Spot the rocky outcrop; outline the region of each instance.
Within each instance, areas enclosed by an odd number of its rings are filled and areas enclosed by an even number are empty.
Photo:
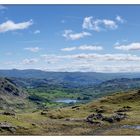
[[[8,131],[12,133],[16,133],[15,132],[17,128],[6,122],[1,122],[0,125],[0,131]]]
[[[86,118],[86,122],[89,122],[91,124],[96,124],[97,120],[100,121],[100,125],[102,121],[103,123],[105,121],[111,123],[118,122],[126,118],[127,118],[127,114],[123,113],[116,113],[116,114],[109,117],[107,117],[100,113],[96,113],[98,114],[91,114]]]
[[[11,116],[15,116],[15,113],[12,111],[6,111],[1,113],[2,115]]]

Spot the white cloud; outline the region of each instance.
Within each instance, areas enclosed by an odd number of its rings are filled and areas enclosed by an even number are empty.
[[[118,28],[118,27],[117,23],[113,20],[107,19],[93,19],[93,17],[91,16],[87,17],[85,17],[83,21],[82,28],[83,26],[83,29],[93,30],[98,32],[102,30],[109,29],[113,29],[111,30],[116,29]]]
[[[35,29],[34,34],[40,34],[41,31],[40,30],[36,30]]]
[[[103,72],[107,73],[114,72],[112,73],[125,72],[140,72],[140,67],[136,65],[125,65],[121,66],[123,65],[117,65],[119,66],[114,65],[110,66],[111,65],[98,66],[94,67],[91,65],[90,67],[89,65],[89,69],[85,70],[87,71],[87,70],[90,71]],[[88,68],[88,66],[86,67]]]
[[[116,46],[113,48],[120,50],[127,51],[136,50],[140,50],[140,43],[138,42],[134,42],[136,43],[132,43],[127,45],[122,45]]]
[[[22,62],[22,64],[33,64],[39,61],[37,60],[39,59],[33,58],[31,59],[24,59]]]
[[[125,20],[120,16],[116,16],[116,21],[121,22],[119,23],[124,23]]]
[[[41,55],[41,57],[39,58],[24,59],[24,60],[20,62],[20,59],[17,63],[13,64],[9,62],[10,63],[4,64],[8,67],[9,65],[15,68],[29,68],[39,68],[44,70],[57,71],[78,71],[89,72],[87,71],[94,72],[140,72],[140,57],[135,55],[127,54],[106,54],[86,53],[79,53],[81,54],[63,55],[53,54],[49,54]]]
[[[31,47],[29,48],[23,48],[26,50],[33,52],[37,52],[41,49],[38,47]]]
[[[0,25],[0,33],[1,33],[9,31],[20,30],[26,29],[33,24],[33,21],[32,20],[26,21],[28,22],[14,23],[13,21],[9,20],[1,24]]]
[[[115,21],[106,19],[101,20],[99,23],[101,23],[105,25],[106,27],[107,28],[112,29],[116,29],[118,26]]]
[[[80,54],[72,56],[79,59],[91,59],[95,60],[108,61],[139,61],[140,59],[140,57],[135,55],[127,54]]]
[[[89,17],[85,17],[83,23],[82,27],[85,29],[88,29],[93,30],[93,24],[92,20],[93,22],[93,17],[91,16]]]
[[[101,54],[93,53],[89,53],[87,54],[83,53],[81,54],[65,55],[56,55],[54,54],[50,55],[52,54],[48,55],[42,55],[40,56],[47,59],[50,58],[65,59],[74,59],[81,60],[79,59],[83,60],[81,59],[86,60],[101,61],[123,61],[121,62],[126,61],[140,61],[140,57],[136,55],[126,54]]]
[[[83,38],[87,36],[91,36],[91,33],[87,32],[74,33],[72,30],[65,30],[62,36],[69,40],[77,40]]]
[[[93,51],[91,50],[96,51],[104,49],[102,47],[102,46],[88,45],[80,45],[82,46],[74,47],[62,48],[61,51],[68,51],[81,50],[88,50]]]
[[[100,46],[88,45],[81,45],[83,46],[79,46],[78,49],[81,50],[92,50],[96,51],[104,49]]]
[[[66,48],[62,48],[61,51],[72,51],[77,49],[77,47],[70,47]]]
[[[140,68],[139,64],[135,65],[137,64],[130,64],[123,62],[125,63],[114,63],[110,64],[106,63],[102,63],[91,61],[71,61],[71,62],[63,64],[58,64],[57,66],[57,64],[53,67],[48,66],[46,70],[44,67],[45,70],[52,71],[61,71],[66,72],[64,71],[73,72],[77,71],[86,72],[103,72],[107,73],[114,72],[140,72]]]

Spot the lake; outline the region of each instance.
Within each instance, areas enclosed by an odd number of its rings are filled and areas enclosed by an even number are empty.
[[[75,99],[57,99],[59,100],[55,100],[55,102],[60,103],[74,103],[79,102]]]

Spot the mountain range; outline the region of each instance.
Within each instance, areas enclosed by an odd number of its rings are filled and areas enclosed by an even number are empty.
[[[6,77],[22,78],[27,79],[31,78],[36,79],[44,79],[52,83],[74,83],[74,85],[78,84],[79,85],[91,85],[100,83],[105,81],[108,80],[122,78],[140,78],[140,73],[106,73],[88,72],[49,72],[40,70],[28,69],[24,70],[12,69],[10,70],[0,70],[0,77]]]

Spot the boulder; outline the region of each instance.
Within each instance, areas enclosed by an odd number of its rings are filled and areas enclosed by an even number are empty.
[[[1,115],[13,116],[15,116],[15,113],[13,112],[6,111],[1,113],[3,114]]]
[[[41,115],[47,115],[48,112],[47,111],[43,111],[42,110]]]
[[[105,117],[102,119],[102,121],[106,121],[110,123],[114,123],[115,121],[113,117]]]
[[[91,114],[84,120],[87,122],[93,125],[96,125],[101,126],[101,122],[95,120],[102,120],[103,116],[101,113],[96,113],[98,114]]]
[[[96,119],[103,119],[103,115],[100,113],[99,113],[95,115]]]
[[[73,106],[70,108],[75,109],[81,107],[77,105],[78,106]]]
[[[118,122],[126,118],[127,116],[127,115],[122,113],[118,113],[110,117],[103,117],[102,121],[106,121],[110,123]]]
[[[98,113],[104,113],[105,111],[105,110],[101,108],[97,108],[95,111]]]
[[[114,120],[119,121],[120,121],[126,118],[127,116],[127,115],[122,113],[118,113],[112,117],[114,117]]]
[[[2,130],[11,131],[9,132],[14,133],[16,131],[16,127],[15,127],[10,124],[6,122],[2,122],[1,124],[0,122],[0,129]]]
[[[119,108],[116,112],[126,112],[131,111],[131,107],[129,106],[124,106],[123,108]]]

